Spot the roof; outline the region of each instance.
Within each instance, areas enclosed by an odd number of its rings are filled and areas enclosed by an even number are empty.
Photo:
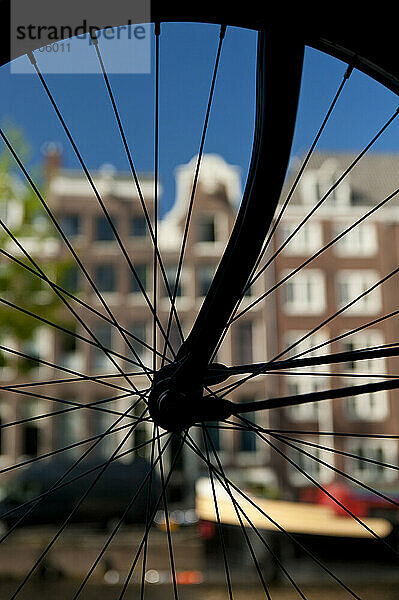
[[[313,153],[295,190],[291,202],[296,204],[303,202],[304,184],[311,177],[323,176],[326,172],[335,175],[335,180],[341,176],[353,163],[357,161],[345,177],[341,185],[349,184],[350,190],[350,205],[373,205],[386,198],[394,192],[399,189],[399,154],[391,153],[367,153],[358,160],[361,151],[356,153],[336,152],[317,152]],[[305,159],[305,154],[301,157],[293,159],[283,192],[282,197],[285,198],[295,178]],[[395,205],[399,205],[399,194],[390,201]]]

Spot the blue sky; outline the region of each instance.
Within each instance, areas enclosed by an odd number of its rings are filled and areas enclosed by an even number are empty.
[[[218,41],[219,27],[192,25],[184,27],[173,25],[163,25],[160,39],[161,61],[160,94],[160,174],[164,192],[162,199],[164,210],[174,201],[174,171],[176,166],[189,161],[198,151],[209,88]],[[219,153],[230,163],[241,167],[244,182],[250,157],[253,129],[255,55],[256,39],[255,33],[229,28],[224,41],[213,106],[204,152]],[[118,169],[128,170],[128,165],[101,75],[47,75],[46,80],[89,168],[94,170],[105,163],[111,163]],[[360,150],[397,107],[396,96],[360,73],[354,72],[317,147],[327,150]],[[12,75],[4,67],[0,72],[1,89],[0,106],[1,121],[8,117],[23,129],[33,148],[32,164],[41,162],[41,146],[48,140],[60,141],[64,150],[64,166],[79,168],[73,151],[35,75]],[[154,107],[153,100],[154,72],[148,74],[112,75],[111,81],[137,171],[153,172]],[[307,50],[297,125],[292,152],[298,156],[307,150],[341,81],[347,65],[313,50]],[[398,126],[395,122],[375,147],[375,151],[396,151],[399,139]],[[102,45],[104,60],[107,63],[107,47]]]

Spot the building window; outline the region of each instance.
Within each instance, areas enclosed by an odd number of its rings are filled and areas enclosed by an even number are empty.
[[[22,424],[22,454],[25,456],[37,456],[38,454],[40,438],[40,429],[35,419]],[[45,412],[40,402],[36,400],[28,400],[23,403],[23,411],[22,409],[23,418],[26,419],[37,417]]]
[[[96,217],[95,222],[95,241],[115,241],[115,236],[107,217],[105,215],[101,215]]]
[[[325,309],[325,286],[323,273],[319,270],[307,269],[303,269],[294,275],[284,283],[283,294],[284,309],[287,314],[321,314]],[[291,271],[286,271],[281,274],[283,278],[288,275]]]
[[[81,441],[83,432],[82,429],[83,422],[80,414],[78,410],[74,411],[66,412],[55,416],[54,421],[54,444],[55,448],[63,448]],[[67,452],[69,456],[75,456],[79,455],[81,446],[77,446],[74,448],[70,448]]]
[[[378,280],[378,272],[364,269],[356,270],[343,270],[337,273],[337,292],[338,308],[343,308],[348,304],[369,290]],[[381,292],[380,287],[376,287],[375,289],[361,297],[343,312],[343,315],[350,314],[369,315],[378,313],[381,308]]]
[[[116,269],[115,265],[111,264],[106,265],[98,265],[95,269],[95,281],[99,291],[104,292],[116,292]]]
[[[105,433],[111,427],[115,420],[114,415],[107,413],[94,410],[91,416],[92,427],[92,434],[95,436],[100,436]],[[102,439],[95,445],[94,451],[97,456],[107,459],[111,457],[117,446],[118,440],[115,433],[110,435],[104,435]],[[115,406],[106,404],[111,408],[115,410]]]
[[[77,265],[69,265],[62,269],[59,278],[59,284],[62,288],[70,293],[74,293],[78,291],[79,283],[79,271]]]
[[[379,392],[372,392],[355,396],[346,398],[346,414],[348,418],[353,420],[376,421],[382,421],[388,418],[389,414],[389,405],[387,391],[381,391]],[[354,379],[346,384],[348,385],[359,385],[358,379]],[[365,384],[368,382],[362,379],[361,383]]]
[[[77,236],[81,233],[81,218],[79,214],[74,214],[65,214],[60,216],[58,221],[61,228],[66,237],[71,238]]]
[[[96,339],[106,350],[112,350],[112,332],[111,325],[104,323],[92,327],[92,331]],[[92,365],[94,369],[105,370],[115,370],[115,366],[102,348],[93,346],[92,349]]]
[[[284,335],[284,345],[283,350],[287,350],[281,358],[283,360],[300,355],[300,357],[307,358],[314,357],[329,353],[329,344],[326,343],[329,339],[328,331],[322,330],[310,334],[307,330],[288,330]],[[320,366],[315,365],[295,369],[297,372],[313,370],[320,370]],[[323,365],[323,371],[329,370],[329,365]]]
[[[20,360],[18,368],[27,373],[33,369],[38,369],[41,374],[46,370],[46,366],[39,361],[42,359],[49,359],[49,352],[52,346],[52,334],[48,327],[42,326],[36,329],[33,333],[31,339],[27,340],[23,342],[23,350],[27,357]]]
[[[168,283],[171,297],[173,297],[175,291],[176,279],[176,274],[177,266],[166,266],[165,269],[166,278]],[[182,296],[182,285],[183,271],[181,270],[177,288],[176,293],[176,297],[179,298]],[[165,285],[165,297],[169,297],[168,291]]]
[[[388,394],[385,390],[380,392],[373,392],[350,397],[345,399],[345,412],[347,417],[352,420],[371,421],[382,421],[389,417],[389,405]],[[355,360],[345,363],[345,370],[350,373],[358,373],[364,375],[370,375],[370,379],[367,377],[362,377],[360,382],[358,378],[349,379],[345,377],[345,385],[363,385],[374,382],[373,374],[385,373],[385,360],[382,358],[373,358],[365,360]],[[382,333],[377,330],[370,329],[369,331],[360,331],[342,340],[341,345],[343,352],[350,352],[374,347],[383,344],[384,340]]]
[[[313,376],[307,377],[302,375],[298,377],[293,376],[285,378],[286,382],[286,390],[288,396],[295,396],[320,391],[324,389],[328,389],[329,383],[323,378],[319,379]],[[292,406],[286,408],[286,414],[291,420],[298,421],[317,421],[319,416],[319,402],[316,401]]]
[[[284,348],[293,348],[281,356],[282,360],[297,356],[300,358],[310,358],[319,356],[329,354],[330,345],[326,343],[329,339],[328,331],[323,330],[310,334],[305,330],[288,330],[284,336]],[[290,375],[286,375],[284,379],[286,395],[293,396],[316,392],[330,387],[330,377],[329,379],[330,366],[324,364],[322,370],[319,364],[292,369]],[[286,408],[286,414],[291,420],[306,421],[318,421],[320,414],[320,403],[316,402],[312,402]],[[321,370],[327,375],[319,377],[315,374]],[[325,406],[328,401],[323,401]],[[314,374],[306,375],[313,372]]]
[[[23,427],[22,436],[22,454],[25,456],[37,456],[38,452],[39,436],[39,428],[31,423],[25,423]]]
[[[206,422],[206,427],[205,440],[204,438],[204,434],[202,431],[200,432],[201,442],[201,448],[204,452],[206,447],[212,460],[214,456],[213,451],[219,452],[221,449],[221,440],[219,424],[216,420],[215,422]],[[206,444],[204,443],[206,439]]]
[[[384,482],[396,480],[397,475],[395,470],[383,466],[377,463],[381,462],[396,465],[397,463],[397,444],[396,440],[358,439],[349,441],[348,440],[347,451],[358,456],[360,459],[346,458],[346,472],[359,479],[363,482]],[[378,461],[374,463],[363,460],[364,458]]]
[[[346,415],[349,419],[371,421],[381,421],[387,419],[389,415],[389,400],[387,391],[381,391],[347,398],[345,402]],[[357,373],[364,375],[370,374],[370,379],[362,377],[361,382],[356,377],[349,381],[345,378],[345,385],[355,385],[371,383],[374,381],[373,374],[385,373],[385,360],[382,358],[365,360],[351,361],[345,364],[345,369],[350,372]],[[351,352],[357,350],[371,348],[383,344],[383,336],[381,332],[377,330],[369,330],[351,335],[350,339],[342,341],[342,349],[346,352]]]
[[[198,268],[198,296],[202,297],[206,296],[214,277],[215,271],[215,267],[210,265],[200,265]]]
[[[347,177],[338,183],[342,175],[343,171],[340,167],[335,159],[331,158],[326,160],[319,169],[316,174],[316,196],[319,201],[326,196],[325,202],[329,205],[338,206],[346,206],[350,204],[351,195],[351,191],[348,179]]]
[[[314,478],[318,479],[320,475],[320,471],[322,466],[318,461],[311,457],[304,454],[298,450],[290,450],[289,452],[290,458],[297,467],[290,463],[289,465],[290,473],[290,478],[296,482],[294,483],[300,483],[303,485],[312,485],[311,481],[307,479],[303,472]],[[310,447],[305,450],[317,459],[320,458],[320,449]]]
[[[148,442],[151,438],[150,432],[148,430],[146,423],[138,422],[135,426],[131,438],[132,449],[135,449],[135,455],[140,456],[144,458],[149,458],[151,453],[151,444]]]
[[[376,225],[371,223],[361,223],[349,231],[333,244],[333,248],[336,255],[345,257],[350,256],[368,257],[376,254],[377,250],[377,236]],[[334,238],[338,236],[350,226],[350,223],[341,223],[335,225],[333,230]]]
[[[132,237],[143,238],[149,234],[146,219],[144,216],[132,216],[130,224],[130,233]]]
[[[80,353],[77,352],[77,346],[78,338],[74,335],[61,332],[58,335],[58,340],[59,354],[58,361],[61,366],[72,369],[78,370],[82,368],[81,362],[81,358]]]
[[[305,473],[320,483],[327,483],[333,479],[334,475],[333,471],[327,466],[318,461],[317,458],[332,466],[334,465],[334,458],[332,454],[324,450],[310,446],[306,446],[302,449],[308,454],[288,447],[287,453],[292,462],[288,464],[289,474],[289,478],[294,485],[301,486],[314,486],[312,482],[305,474]],[[319,443],[317,438],[315,439],[309,439],[310,442]],[[297,447],[301,447],[299,443]]]
[[[238,440],[237,446],[238,452],[243,453],[255,453],[257,450],[257,436],[256,432],[250,429],[249,424],[247,428],[240,429],[237,433]],[[256,424],[256,413],[246,413],[245,416],[250,422]],[[245,401],[247,402],[252,400],[246,398]],[[248,424],[241,423],[244,427]]]
[[[343,173],[343,169],[336,159],[332,157],[324,161],[318,170],[309,170],[303,174],[300,184],[302,197],[305,204],[314,205],[323,199],[323,207],[340,206],[348,206],[352,201],[352,192],[349,180],[347,176],[338,183]]]
[[[131,348],[127,346],[127,356],[137,363],[140,363],[136,366],[129,362],[129,367],[142,369],[141,362],[146,366],[150,366],[151,362],[151,351],[141,342],[148,343],[148,324],[144,321],[134,321],[129,325],[129,330],[135,338],[127,335]]]
[[[235,335],[236,341],[236,356],[237,364],[248,364],[253,362],[253,323],[250,321],[245,321],[236,325]]]
[[[216,231],[215,216],[210,214],[203,214],[198,215],[198,241],[200,242],[213,243],[217,241]]]
[[[144,264],[139,264],[134,266],[137,278],[135,276],[132,272],[130,275],[131,279],[130,280],[131,284],[130,288],[130,292],[137,294],[142,293],[141,285],[144,290],[148,292],[149,286],[149,279],[150,281],[148,265]],[[137,279],[138,277],[140,285]]]
[[[303,225],[293,236],[284,248],[284,253],[287,255],[305,255],[312,254],[322,247],[322,227],[321,223],[310,223],[308,222]],[[279,225],[280,239],[279,241],[282,245],[294,232],[299,223],[297,222],[284,222]]]
[[[344,352],[352,352],[358,350],[369,349],[380,346],[385,342],[382,333],[377,330],[370,330],[352,334],[346,339],[344,338],[341,343],[343,353]],[[385,362],[384,358],[373,358],[365,360],[356,360],[350,361],[345,364],[345,369],[352,372],[376,374],[385,372]]]

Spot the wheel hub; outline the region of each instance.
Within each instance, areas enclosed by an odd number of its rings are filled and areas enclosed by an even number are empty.
[[[164,367],[157,372],[149,397],[148,404],[149,412],[156,425],[168,431],[178,432],[188,428],[196,423],[206,421],[216,421],[227,418],[231,415],[231,403],[227,400],[219,398],[211,394],[204,396],[204,390],[203,383],[197,384],[192,381],[188,381],[187,376],[183,382],[179,378],[179,366],[176,362]]]

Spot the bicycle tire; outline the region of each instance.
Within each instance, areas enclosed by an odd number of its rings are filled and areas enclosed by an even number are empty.
[[[303,26],[299,33],[297,24],[287,27],[285,35],[295,39],[295,46],[307,45],[321,50],[348,63],[351,67],[362,71],[391,90],[397,93],[399,89],[399,66],[395,58],[395,37],[385,31],[383,43],[378,45],[370,42],[374,24],[370,17],[370,22],[354,32],[354,21],[347,19],[339,28],[334,24],[315,23],[314,19],[307,20],[301,12],[301,22]],[[264,15],[259,13],[259,7],[247,7],[244,21],[237,6],[227,18],[224,11],[219,13],[211,4],[195,9],[189,8],[181,3],[177,2],[168,6],[168,11],[154,3],[152,10],[153,22],[181,21],[213,23],[219,23],[250,28],[266,32],[271,38],[280,22],[283,15],[269,17],[266,10]],[[201,334],[199,339],[195,333],[188,343],[189,353],[204,344],[204,327],[208,325],[207,305],[205,304],[203,320],[198,321],[197,329]],[[252,261],[247,267],[249,272],[242,277],[245,285],[264,240],[264,235],[258,234],[257,238],[258,248]],[[220,288],[224,284],[223,273],[214,285],[216,300],[212,299],[212,291],[210,304],[221,304]],[[5,36],[1,41],[1,65],[9,61],[8,47],[9,42]],[[291,38],[288,56],[284,55],[284,43],[278,51],[279,59],[285,61],[292,59],[291,51],[293,42]],[[213,340],[206,352],[206,359],[200,370],[202,374],[215,347]],[[6,19],[9,11],[9,3],[3,1],[0,6],[1,15]],[[234,297],[221,326],[226,323],[238,298]],[[245,245],[248,241],[248,234],[245,238],[238,237],[236,244]],[[249,177],[248,188],[254,188],[256,175]],[[282,162],[282,172],[284,177],[288,160],[287,155]],[[274,213],[273,209],[270,219],[270,223],[263,233],[267,233]],[[237,219],[246,222],[244,212]],[[177,358],[184,358],[186,350],[184,345],[184,351]],[[274,209],[281,194],[277,194]],[[259,216],[259,208],[255,209],[254,214]],[[238,290],[241,294],[243,286],[242,282]],[[264,180],[260,179],[259,185],[264,186]],[[254,221],[252,221],[249,229],[253,229]],[[394,25],[388,24],[394,32]],[[194,359],[199,360],[197,353]],[[276,185],[282,187],[282,182]],[[27,47],[28,52],[33,48]],[[221,337],[219,332],[216,338]],[[216,320],[220,318],[219,312]],[[226,258],[227,262],[232,258]]]

